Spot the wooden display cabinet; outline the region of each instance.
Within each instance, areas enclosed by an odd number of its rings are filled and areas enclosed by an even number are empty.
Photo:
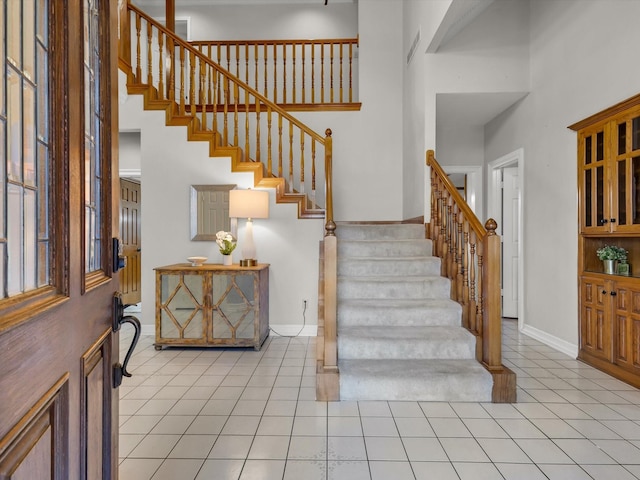
[[[578,133],[579,245],[578,271],[579,285],[579,313],[580,359],[635,386],[640,388],[640,94],[571,126]],[[604,274],[602,262],[597,258],[596,251],[606,244],[626,248],[631,271],[628,276]]]
[[[253,347],[258,351],[269,334],[269,302],[268,293],[269,265],[265,264],[250,267],[226,266],[215,264],[206,264],[199,266],[192,266],[188,264],[177,264],[156,268],[156,336],[155,347],[158,351],[164,346],[200,347],[213,346],[236,347]]]

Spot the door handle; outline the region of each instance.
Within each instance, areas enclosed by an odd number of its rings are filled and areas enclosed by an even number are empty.
[[[125,314],[124,310],[128,305],[123,305],[120,291],[115,293],[112,302],[113,312],[112,323],[112,328],[113,332],[117,332],[123,323],[129,323],[133,326],[135,331],[133,339],[122,364],[116,363],[113,367],[113,389],[120,386],[124,377],[131,377],[132,375],[127,370],[127,366],[133,352],[139,340],[141,329],[140,321],[134,316]]]

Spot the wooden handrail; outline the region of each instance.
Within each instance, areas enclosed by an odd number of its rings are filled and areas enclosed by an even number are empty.
[[[189,42],[198,50],[257,90],[262,90],[263,95],[279,105],[296,106],[305,105],[309,106],[358,105],[354,98],[354,63],[357,59],[356,52],[359,40],[355,38],[267,40],[202,40]]]
[[[127,3],[127,14],[121,17],[121,56],[131,58],[129,85],[148,86],[154,89],[154,101],[162,103],[168,101],[175,105],[171,113],[174,123],[189,120],[191,138],[206,139],[213,137],[212,150],[234,147],[243,148],[242,161],[262,164],[262,174],[255,178],[284,178],[284,187],[278,189],[278,195],[306,196],[301,208],[313,213],[304,216],[324,215],[319,206],[327,203],[330,189],[316,189],[317,180],[325,180],[325,169],[317,170],[316,162],[332,157],[331,141],[317,133],[250,86],[164,27],[133,5]],[[129,45],[127,52],[122,45]]]
[[[502,365],[501,300],[500,278],[501,258],[500,238],[496,233],[497,223],[491,218],[483,226],[436,160],[433,151],[428,149],[426,163],[430,167],[431,185],[431,217],[427,235],[433,242],[434,254],[441,258],[441,274],[451,279],[451,298],[462,305],[462,325],[476,336],[476,357],[492,374],[494,379],[493,402],[513,402],[516,398],[515,374]]]

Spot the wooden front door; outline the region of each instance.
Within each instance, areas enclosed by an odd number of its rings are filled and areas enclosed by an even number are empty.
[[[117,2],[102,0],[0,0],[0,227],[0,479],[25,479],[88,480],[117,478],[118,391],[113,382],[114,365],[118,359],[118,334],[112,330],[112,299],[119,286],[113,260],[112,238],[118,236],[118,212],[117,143],[117,104]]]
[[[122,253],[126,260],[126,264],[120,273],[120,286],[122,294],[122,301],[126,304],[138,304],[141,300],[141,212],[140,183],[126,179],[120,179],[120,230],[122,242]]]

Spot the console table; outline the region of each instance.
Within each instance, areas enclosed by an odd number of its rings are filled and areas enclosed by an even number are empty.
[[[269,264],[264,264],[248,267],[241,267],[237,265],[225,266],[218,264],[204,264],[198,267],[186,263],[156,267],[156,311],[155,322],[156,332],[155,349],[159,350],[166,346],[201,347],[205,346],[244,347],[252,346],[258,351],[269,334],[269,298],[268,294]]]

